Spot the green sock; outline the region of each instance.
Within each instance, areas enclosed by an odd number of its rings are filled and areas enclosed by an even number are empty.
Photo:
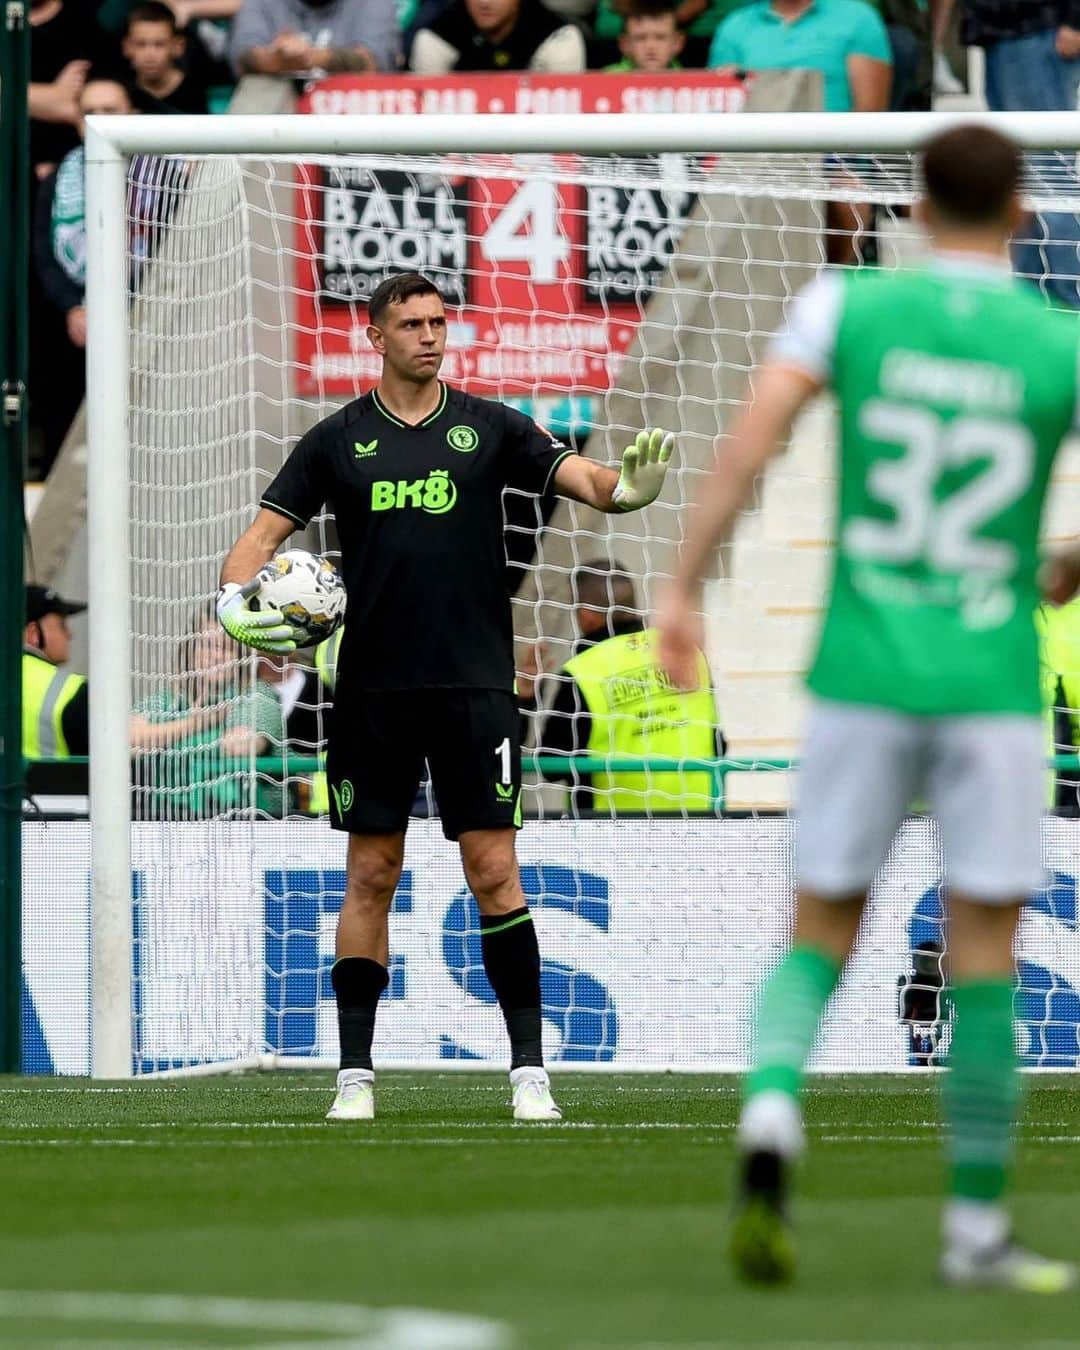
[[[998,1201],[1005,1190],[1006,1172],[1011,1153],[1013,1127],[1020,1091],[1015,1052],[1012,983],[1006,979],[959,983],[951,992],[955,1015],[943,1101],[950,1131],[948,1149],[951,1172],[951,1193],[958,1198],[987,1202]]]
[[[824,1008],[839,979],[843,964],[810,946],[795,946],[768,979],[763,989],[756,1020],[756,1063],[747,1080],[746,1094],[748,1098],[766,1090],[780,1090],[797,1097],[801,1085],[803,1073]]]

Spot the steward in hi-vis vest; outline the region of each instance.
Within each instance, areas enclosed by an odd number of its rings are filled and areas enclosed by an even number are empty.
[[[583,637],[578,651],[561,672],[559,689],[546,720],[538,748],[541,753],[571,754],[577,752],[616,758],[652,756],[693,760],[711,758],[725,751],[705,656],[699,658],[700,686],[690,693],[675,689],[657,663],[654,630],[646,629],[637,614],[633,580],[620,565],[604,559],[583,564],[575,578],[578,625]],[[564,775],[574,786],[572,802],[575,812],[669,814],[708,813],[713,810],[713,777],[707,770],[674,772],[623,772],[586,775],[574,772]]]
[[[599,643],[568,662],[564,670],[571,676],[589,713],[589,736],[583,748],[592,756],[650,756],[705,760],[716,755],[716,713],[708,668],[703,654],[700,658],[701,687],[690,693],[676,689],[657,663],[655,629],[626,632]],[[708,771],[660,772],[646,770],[642,772],[601,773],[592,775],[592,808],[601,812],[700,813],[712,810],[713,776]]]
[[[86,604],[64,600],[52,589],[28,584],[25,589],[26,617],[22,663],[22,735],[24,756],[30,759],[67,757],[88,754],[88,685],[84,676],[66,673],[60,668],[68,659],[71,637],[67,624],[67,617],[86,611]]]
[[[1076,599],[1060,607],[1042,603],[1036,613],[1036,627],[1040,642],[1040,666],[1046,723],[1048,757],[1058,753],[1072,753],[1080,749],[1080,600]],[[1050,786],[1047,803],[1058,814],[1073,817],[1080,816],[1080,773],[1070,769],[1051,769],[1048,774]]]

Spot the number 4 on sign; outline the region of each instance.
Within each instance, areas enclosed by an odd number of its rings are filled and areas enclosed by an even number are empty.
[[[492,262],[528,262],[531,280],[536,283],[550,283],[558,280],[558,266],[566,262],[570,251],[570,242],[559,229],[559,201],[555,183],[532,181],[522,185],[502,210],[491,222],[481,242],[481,248],[485,257]]]

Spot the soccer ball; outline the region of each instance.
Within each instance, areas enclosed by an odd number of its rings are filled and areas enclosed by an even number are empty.
[[[279,610],[294,632],[294,639],[299,647],[314,646],[331,636],[343,622],[346,605],[346,592],[338,571],[327,558],[299,549],[291,549],[276,555],[257,573],[261,588],[248,602],[252,609],[268,608]]]

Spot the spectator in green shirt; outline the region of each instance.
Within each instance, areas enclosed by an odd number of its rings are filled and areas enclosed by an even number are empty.
[[[891,53],[886,29],[877,11],[863,0],[759,0],[729,15],[715,33],[707,64],[714,68],[730,67],[750,71],[776,69],[808,69],[820,71],[823,78],[823,110],[874,112],[888,109],[891,79]]]
[[[218,625],[215,615],[198,614],[190,636],[181,643],[177,676],[138,707],[131,719],[131,745],[138,758],[136,769],[138,815],[154,819],[199,819],[217,816],[283,815],[284,795],[281,783],[230,762],[267,753],[285,740],[282,707],[272,688],[254,679],[249,663],[239,658],[237,647]]]
[[[684,46],[685,38],[678,26],[675,15],[675,0],[626,0],[625,25],[618,38],[622,60],[605,68],[609,73],[644,73],[651,74],[682,69],[678,57]]]
[[[708,64],[711,68],[753,71],[777,69],[819,71],[823,82],[823,111],[883,112],[889,108],[892,70],[889,40],[879,13],[864,0],[760,0],[728,16],[713,38]],[[860,261],[860,240],[871,221],[872,209],[866,202],[851,199],[851,190],[858,187],[857,167],[833,161],[837,181],[843,180],[847,191],[842,199],[827,202],[827,259],[835,265],[851,265]]]

